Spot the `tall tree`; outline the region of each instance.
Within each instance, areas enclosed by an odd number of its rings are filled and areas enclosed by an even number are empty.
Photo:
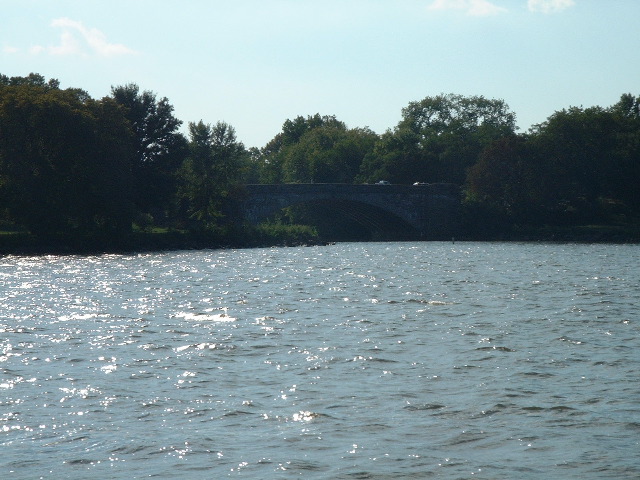
[[[544,214],[545,190],[544,173],[527,136],[523,135],[515,135],[496,140],[481,153],[478,162],[469,169],[467,177],[466,194],[468,202],[484,206],[486,210],[517,224],[537,223]]]
[[[348,129],[343,125],[322,125],[306,132],[301,136],[298,142],[284,148],[282,152],[283,158],[283,179],[289,183],[353,183],[358,173],[362,162],[365,156],[372,148],[378,137],[375,133],[368,129]]]
[[[374,154],[368,158],[362,172],[364,180],[373,181],[377,179],[371,175],[388,174],[388,180],[399,183],[411,183],[416,181],[464,183],[467,169],[476,162],[481,151],[494,140],[503,136],[512,135],[515,131],[515,114],[511,112],[503,100],[487,99],[481,96],[467,97],[453,94],[440,95],[409,103],[402,111],[402,119],[394,130],[387,132],[376,147]]]
[[[627,118],[633,119],[640,120],[640,96],[635,96],[629,93],[621,95],[620,101],[618,101],[615,105],[611,107],[611,111],[620,115]]]
[[[147,90],[141,92],[137,84],[131,83],[123,86],[111,87],[112,98],[126,109],[126,116],[130,123],[134,134],[136,149],[131,158],[131,166],[134,185],[134,202],[140,212],[151,214],[158,220],[162,217],[169,206],[175,189],[175,174],[187,153],[186,139],[178,130],[182,122],[173,115],[173,107],[166,97],[157,99],[156,94]]]
[[[547,205],[558,213],[565,222],[579,222],[597,220],[593,215],[597,213],[596,200],[614,195],[616,182],[618,160],[616,150],[620,128],[619,118],[606,109],[599,107],[582,108],[573,107],[555,112],[543,123],[532,129],[532,141],[542,160],[545,173],[548,196]]]
[[[640,177],[640,96],[635,96],[631,94],[623,94],[617,104],[611,107],[611,111],[619,121],[620,127],[618,131],[616,146],[616,158],[618,162],[615,168],[618,174],[613,183],[612,187],[616,192],[616,197],[626,201],[636,216],[640,214]]]
[[[260,166],[262,183],[303,182],[313,181],[307,160],[300,151],[295,151],[295,146],[302,141],[303,137],[312,131],[321,127],[332,128],[338,130],[346,130],[346,125],[334,116],[323,116],[316,114],[305,117],[299,116],[292,120],[288,118],[284,123],[282,129],[261,151],[258,160]]]
[[[431,178],[424,170],[418,161],[420,154],[418,135],[407,127],[399,127],[394,130],[388,130],[380,136],[371,149],[363,159],[357,181],[367,183],[383,180],[395,183],[412,183],[416,181],[424,181]]]
[[[225,122],[218,122],[212,126],[199,121],[199,123],[189,122],[189,154],[179,171],[180,182],[178,196],[190,220],[191,229],[213,231],[224,223],[225,211],[240,174],[240,167],[246,160],[248,154],[243,144],[237,140],[234,128]]]
[[[468,170],[467,198],[495,212],[506,215],[515,223],[550,223],[563,224],[593,222],[609,222],[616,216],[639,213],[640,201],[637,185],[640,180],[640,119],[637,113],[638,100],[630,95],[623,95],[618,103],[610,108],[594,107],[587,108],[573,107],[554,112],[545,122],[532,128],[530,134],[517,137],[507,137],[494,143],[484,150],[478,163]]]
[[[15,221],[25,226],[34,234],[43,237],[60,234],[105,236],[128,233],[131,226],[129,203],[129,171],[126,161],[129,151],[129,128],[120,108],[109,99],[98,101],[90,99],[83,91],[76,89],[61,90],[46,82],[15,82],[10,86],[0,86],[0,197]]]

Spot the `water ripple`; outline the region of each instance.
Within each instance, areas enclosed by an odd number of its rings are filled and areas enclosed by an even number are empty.
[[[457,243],[346,244],[309,248],[176,252],[142,255],[5,257],[0,262],[0,443],[3,447],[0,470],[12,478],[37,478],[47,471],[51,478],[186,478],[239,476],[246,478],[477,478],[534,480],[539,478],[630,479],[640,477],[637,453],[640,436],[637,377],[639,361],[640,250],[639,246]]]

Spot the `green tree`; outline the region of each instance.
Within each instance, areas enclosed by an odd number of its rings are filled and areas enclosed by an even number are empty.
[[[543,213],[545,180],[540,166],[527,135],[514,135],[496,140],[481,153],[478,162],[469,169],[465,188],[467,204],[481,205],[488,212],[514,224],[525,224],[538,223],[545,214]]]
[[[615,153],[614,158],[618,161],[615,169],[616,175],[611,182],[611,187],[615,197],[625,202],[636,216],[640,214],[640,174],[640,96],[635,96],[631,94],[623,94],[620,99],[610,110],[617,119],[619,123]]]
[[[640,96],[635,96],[629,93],[621,95],[620,99],[615,105],[611,107],[611,111],[626,118],[631,119],[640,120]]]
[[[257,184],[261,182],[262,166],[262,154],[260,149],[256,147],[250,147],[240,168],[239,182],[243,184]]]
[[[640,122],[638,116],[638,100],[630,95],[623,95],[617,104],[609,108],[596,107],[584,108],[573,107],[555,112],[543,123],[534,127],[528,135],[505,137],[493,143],[483,151],[478,162],[468,170],[466,189],[468,201],[498,215],[506,216],[512,223],[547,224],[569,224],[593,222],[612,222],[614,218],[638,212],[639,202],[637,185],[640,180]]]
[[[191,228],[197,230],[214,231],[225,222],[225,214],[240,177],[241,165],[245,162],[248,154],[243,144],[237,140],[234,128],[225,122],[219,122],[212,126],[199,121],[199,123],[189,122],[189,154],[179,171],[180,182],[178,192],[179,199],[190,221]]]
[[[334,116],[323,116],[317,114],[305,117],[299,116],[292,120],[288,119],[284,123],[281,131],[261,150],[260,156],[255,160],[259,163],[261,183],[300,182],[304,183],[313,181],[313,169],[308,163],[307,159],[301,149],[295,149],[296,145],[302,141],[303,137],[312,131],[321,127],[332,128],[338,130],[346,130],[346,126]]]
[[[94,215],[94,219],[102,230],[110,231],[122,236],[130,232],[134,213],[133,196],[133,179],[129,159],[134,148],[134,141],[129,124],[120,105],[110,98],[106,97],[99,101],[91,101],[87,103],[96,121],[93,128],[94,138],[93,147],[89,147],[93,158],[91,175],[93,181],[88,184],[93,186],[89,198],[94,199],[94,210],[102,214]]]
[[[420,165],[417,161],[421,154],[419,147],[418,135],[406,127],[399,127],[394,130],[389,130],[382,134],[363,159],[357,179],[360,183],[372,183],[383,180],[393,183],[411,183],[431,178],[429,174],[419,169]]]
[[[13,81],[12,84],[0,86],[0,200],[6,207],[15,222],[25,226],[35,235],[45,238],[55,235],[82,236],[110,236],[126,234],[131,226],[129,203],[130,195],[128,162],[130,131],[121,109],[109,99],[98,101],[90,99],[83,91],[76,89],[60,90],[50,82],[46,82]]]
[[[297,143],[290,145],[283,150],[283,176],[285,181],[289,183],[353,183],[358,173],[364,157],[372,148],[377,138],[375,133],[367,129],[354,129],[350,130],[343,126],[323,125],[308,131],[302,135]]]
[[[402,119],[395,129],[386,132],[372,154],[366,159],[360,178],[365,181],[375,181],[384,175],[386,179],[396,183],[412,183],[416,181],[433,182],[449,182],[462,185],[466,177],[466,170],[476,162],[481,151],[496,139],[514,133],[515,129],[515,116],[504,101],[475,96],[469,97],[453,94],[440,95],[409,103],[402,111]]]
[[[545,177],[546,201],[546,208],[558,215],[558,221],[565,223],[597,221],[599,213],[598,203],[604,198],[615,197],[619,180],[620,160],[618,149],[620,135],[622,131],[620,116],[607,109],[600,107],[581,108],[573,107],[553,113],[544,123],[533,128],[531,138],[534,147],[541,159]]]
[[[138,212],[152,215],[158,222],[166,216],[176,189],[175,176],[187,153],[187,141],[178,130],[182,122],[173,115],[173,107],[166,97],[157,99],[156,94],[147,90],[141,92],[137,84],[131,83],[123,86],[112,87],[111,95],[115,101],[126,109],[126,116],[130,123],[134,134],[136,148],[131,157],[131,168],[134,186],[134,202]]]
[[[45,77],[39,74],[31,73],[26,77],[17,76],[9,77],[0,73],[0,85],[9,86],[27,86],[38,87],[45,91],[52,90],[58,90],[60,86],[58,79],[50,79],[48,82]]]

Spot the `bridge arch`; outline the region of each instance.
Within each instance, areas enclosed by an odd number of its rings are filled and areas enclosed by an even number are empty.
[[[305,184],[277,184],[275,185],[247,185],[245,197],[242,208],[246,221],[252,224],[258,224],[281,209],[298,204],[321,201],[358,203],[373,206],[401,219],[416,230],[424,238],[447,239],[456,234],[459,227],[459,190],[454,184],[432,184],[416,186],[396,185]]]

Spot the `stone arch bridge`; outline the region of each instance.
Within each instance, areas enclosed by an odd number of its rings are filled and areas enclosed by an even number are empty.
[[[460,226],[460,188],[452,184],[391,185],[349,184],[255,184],[245,186],[245,194],[241,207],[246,221],[256,225],[281,209],[298,204],[312,202],[340,202],[347,205],[363,204],[380,209],[401,219],[416,230],[422,238],[437,239],[449,239],[456,235]]]

